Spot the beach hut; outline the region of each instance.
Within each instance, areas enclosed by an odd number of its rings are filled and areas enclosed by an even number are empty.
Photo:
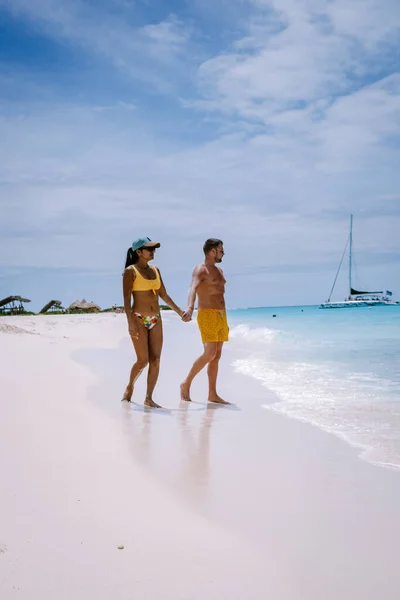
[[[0,301],[0,314],[5,315],[19,314],[23,314],[26,312],[23,303],[31,303],[31,300],[24,298],[20,296],[9,296]]]
[[[96,304],[92,302],[88,302],[84,299],[81,301],[76,301],[69,306],[68,311],[70,313],[95,313],[100,312],[101,308]]]
[[[56,300],[52,300],[49,302],[41,309],[40,314],[45,314],[49,312],[65,312],[65,308],[62,306],[61,301]]]

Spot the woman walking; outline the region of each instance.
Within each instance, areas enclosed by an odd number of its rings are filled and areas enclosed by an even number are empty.
[[[147,381],[147,389],[144,404],[149,407],[160,408],[153,400],[152,396],[158,378],[160,359],[163,342],[163,333],[159,302],[159,297],[173,310],[182,317],[185,313],[173,301],[167,293],[159,271],[156,267],[152,267],[148,263],[154,259],[155,250],[160,247],[160,242],[153,242],[147,237],[136,239],[128,250],[123,280],[124,307],[128,322],[128,328],[136,354],[136,361],[131,370],[129,382],[122,399],[130,402],[133,392],[135,382],[145,367],[149,365]]]

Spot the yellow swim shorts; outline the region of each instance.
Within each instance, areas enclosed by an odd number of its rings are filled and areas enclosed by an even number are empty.
[[[208,342],[228,342],[229,329],[225,310],[213,309],[199,309],[198,311],[197,320],[203,343]]]

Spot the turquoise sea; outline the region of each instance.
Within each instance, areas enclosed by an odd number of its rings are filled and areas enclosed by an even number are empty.
[[[320,310],[314,306],[238,309],[229,311],[231,346],[235,354],[233,365],[236,370],[260,381],[275,394],[275,400],[271,402],[270,395],[266,393],[266,402],[263,407],[312,424],[340,437],[360,448],[362,457],[375,463],[400,469],[400,310],[400,306],[328,310]]]

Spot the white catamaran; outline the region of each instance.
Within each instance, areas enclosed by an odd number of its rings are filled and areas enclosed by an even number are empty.
[[[320,305],[319,308],[323,309],[346,308],[368,307],[379,306],[400,306],[400,302],[395,302],[391,300],[392,293],[388,289],[385,295],[382,291],[370,292],[357,290],[352,287],[353,235],[353,214],[350,217],[350,233],[338,268],[328,300]],[[336,283],[346,252],[348,245],[349,247],[349,296],[344,302],[331,302],[330,299],[335,288]]]

